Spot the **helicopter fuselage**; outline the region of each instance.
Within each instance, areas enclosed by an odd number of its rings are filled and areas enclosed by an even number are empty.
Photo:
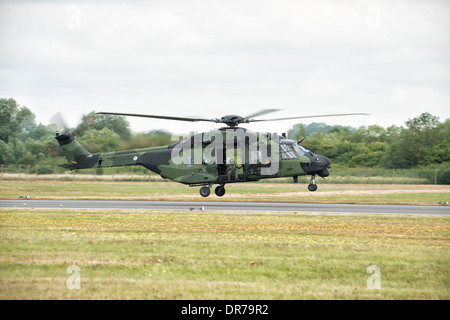
[[[222,188],[224,194],[223,184],[252,181],[271,178],[292,177],[297,181],[297,176],[312,175],[309,191],[315,191],[316,187],[314,179],[315,175],[323,177],[328,176],[331,162],[328,158],[316,154],[294,141],[275,134],[256,132],[251,132],[245,129],[236,127],[232,128],[228,127],[193,135],[171,145],[158,147],[119,151],[91,154],[74,139],[73,133],[69,132],[55,136],[59,143],[68,162],[64,167],[71,169],[81,169],[141,165],[164,178],[192,186],[210,186],[218,183]]]

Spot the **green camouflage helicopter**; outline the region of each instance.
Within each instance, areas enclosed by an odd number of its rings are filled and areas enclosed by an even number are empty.
[[[361,113],[320,115],[257,120],[252,118],[276,111],[279,109],[266,109],[244,117],[236,115],[228,115],[218,119],[193,118],[108,112],[97,112],[99,114],[140,117],[192,122],[203,121],[225,124],[227,126],[212,131],[195,134],[171,145],[165,146],[91,154],[80,143],[75,140],[73,132],[56,133],[56,138],[68,163],[60,166],[70,169],[81,169],[141,165],[164,178],[191,186],[201,186],[200,195],[208,198],[212,186],[216,183],[215,194],[220,197],[225,194],[225,184],[230,183],[257,181],[263,179],[285,177],[293,177],[294,182],[298,182],[298,176],[310,175],[311,179],[308,188],[311,192],[317,190],[315,179],[316,175],[324,178],[328,176],[331,162],[327,157],[315,154],[301,145],[301,141],[297,142],[275,133],[263,132],[254,132],[237,126],[242,123],[310,118],[315,117],[327,117],[357,115],[365,115]]]

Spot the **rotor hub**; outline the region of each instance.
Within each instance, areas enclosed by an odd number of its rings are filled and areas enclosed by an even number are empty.
[[[223,123],[227,125],[232,128],[235,127],[241,123],[247,123],[248,121],[249,120],[238,115],[227,115],[225,116],[224,116],[220,119],[218,119],[217,123]]]

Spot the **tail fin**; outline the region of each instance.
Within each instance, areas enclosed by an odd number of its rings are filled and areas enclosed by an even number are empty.
[[[68,167],[74,169],[80,167],[76,164],[78,163],[77,158],[86,158],[86,156],[90,154],[81,144],[74,139],[74,134],[71,132],[67,132],[62,134],[57,133],[55,138],[58,142],[62,149],[64,155],[67,160],[69,165]]]

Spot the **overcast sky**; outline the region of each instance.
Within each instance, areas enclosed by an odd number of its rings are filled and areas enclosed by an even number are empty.
[[[298,0],[254,1],[222,0],[156,1],[0,1],[0,97],[13,98],[22,106],[28,106],[36,115],[37,121],[47,124],[54,113],[62,109],[70,125],[75,126],[81,117],[92,110],[216,118],[228,114],[246,115],[267,108],[279,108],[283,110],[260,118],[339,113],[367,112],[371,116],[307,119],[301,123],[322,122],[355,126],[376,124],[386,127],[393,125],[403,126],[407,120],[427,111],[443,120],[450,118],[450,1],[302,1]],[[133,131],[145,131],[159,128],[178,133],[209,130],[220,126],[216,124],[128,118]],[[299,120],[246,124],[249,129],[259,131],[284,132]]]

